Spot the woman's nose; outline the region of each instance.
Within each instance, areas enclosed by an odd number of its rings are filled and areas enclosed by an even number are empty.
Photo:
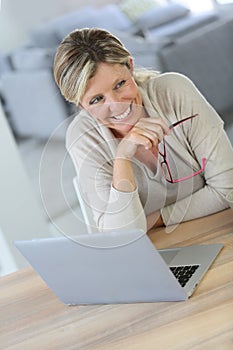
[[[108,109],[111,114],[115,115],[119,114],[119,112],[122,108],[122,103],[120,97],[116,94],[113,94],[109,95],[106,101],[107,105],[108,105]]]
[[[120,102],[121,100],[121,98],[119,94],[113,92],[107,96],[107,100],[106,102],[110,104]]]

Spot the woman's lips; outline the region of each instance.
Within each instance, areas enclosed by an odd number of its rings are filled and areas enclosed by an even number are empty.
[[[125,112],[119,115],[115,115],[111,118],[113,118],[118,121],[121,121],[127,118],[129,115],[131,111],[131,109],[132,103],[125,111]]]

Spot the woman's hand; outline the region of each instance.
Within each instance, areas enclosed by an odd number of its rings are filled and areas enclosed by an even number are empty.
[[[158,144],[163,138],[170,131],[167,125],[163,122],[161,118],[141,118],[132,128],[128,133],[121,141],[118,145],[114,163],[113,180],[113,187],[118,190],[124,192],[133,192],[136,188],[134,173],[131,160],[137,151],[139,147],[143,147],[147,150],[151,150],[157,158],[158,148]]]
[[[158,146],[159,142],[163,140],[164,136],[170,133],[170,129],[166,124],[161,118],[141,118],[121,141],[118,146],[116,156],[117,158],[130,159],[134,156],[139,146],[143,147],[147,150],[151,150],[152,152],[157,153]]]

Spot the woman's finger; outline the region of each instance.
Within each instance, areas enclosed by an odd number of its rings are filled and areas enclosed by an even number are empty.
[[[137,150],[138,147],[141,146],[145,147],[145,149],[149,149],[153,147],[153,144],[151,140],[143,135],[140,134],[136,132],[132,132],[132,133],[127,134],[121,141],[118,146],[116,155],[117,157],[126,158],[132,158],[135,154]]]
[[[170,130],[168,125],[160,118],[141,118],[136,125],[139,125],[145,128],[149,128],[151,130],[155,130],[153,129],[159,126],[162,130],[165,135],[170,134],[171,130]]]
[[[162,141],[164,137],[164,133],[162,129],[159,125],[154,126],[152,130],[152,128],[142,128],[142,127],[137,125],[136,127],[135,125],[134,131],[149,138],[152,142],[157,144],[157,143]]]

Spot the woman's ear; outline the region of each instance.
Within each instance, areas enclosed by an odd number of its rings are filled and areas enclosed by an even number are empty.
[[[133,59],[134,58],[130,57],[127,63],[126,64],[126,65],[130,71],[132,73],[133,73],[134,65]]]
[[[131,73],[133,73],[134,67],[134,62],[132,57],[130,57],[129,60],[129,65]]]

